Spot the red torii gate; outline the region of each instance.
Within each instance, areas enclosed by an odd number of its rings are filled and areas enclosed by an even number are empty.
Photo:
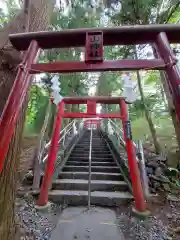
[[[138,211],[143,212],[146,210],[146,205],[143,193],[136,157],[131,131],[130,122],[128,118],[128,113],[125,101],[125,99],[121,97],[65,97],[58,107],[58,111],[57,116],[54,127],[54,133],[52,139],[51,145],[49,151],[48,158],[43,181],[41,189],[40,196],[38,203],[39,206],[45,206],[48,202],[48,187],[51,183],[54,169],[54,164],[57,156],[58,146],[58,142],[60,137],[60,133],[62,118],[91,118],[95,117],[104,118],[117,118],[122,120],[122,122],[124,133],[124,139],[126,143],[126,148],[131,179],[133,191],[135,202],[135,206]],[[119,104],[120,108],[120,113],[96,113],[96,103],[105,104]],[[64,104],[87,104],[87,113],[77,112],[64,112]]]
[[[102,28],[80,29],[66,30],[54,32],[44,32],[30,33],[14,34],[10,35],[10,41],[15,48],[20,51],[27,51],[23,60],[19,66],[17,76],[10,94],[0,119],[0,174],[1,172],[18,116],[28,90],[32,82],[32,78],[30,74],[45,72],[53,73],[57,72],[62,73],[70,72],[95,71],[113,71],[149,69],[165,70],[168,77],[168,84],[174,103],[178,121],[180,121],[180,73],[177,66],[175,57],[170,47],[169,42],[174,43],[180,43],[180,24],[174,25],[145,25],[127,26],[112,28]],[[127,60],[105,61],[103,59],[103,45],[110,45],[143,44],[147,43],[154,44],[158,54],[159,55],[157,59],[149,60],[144,59],[138,60]],[[79,62],[75,61],[71,62],[62,62],[37,64],[36,59],[38,56],[40,48],[44,49],[70,47],[81,47],[85,45],[85,62]],[[71,113],[65,116],[71,117]],[[62,110],[62,107],[58,107]]]
[[[103,119],[99,118],[94,118],[92,119],[93,118],[84,120],[84,127],[85,129],[89,129],[89,127],[90,125],[90,128],[95,129],[100,129],[100,121]]]

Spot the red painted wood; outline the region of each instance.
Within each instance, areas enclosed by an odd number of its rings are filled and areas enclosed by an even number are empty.
[[[112,71],[119,71],[132,70],[149,69],[153,68],[154,69],[160,70],[164,69],[163,64],[164,66],[164,61],[160,59],[155,59],[151,60],[119,60],[105,61],[101,63],[91,64],[83,62],[76,61],[66,62],[43,63],[41,64],[32,64],[31,67],[31,73],[34,74],[38,74],[43,72],[54,73],[60,73],[81,72],[91,72]]]
[[[94,120],[85,120],[84,123],[84,128],[88,128],[88,125],[95,125],[96,127],[96,129],[100,129],[100,120],[98,119],[99,120],[92,119]]]
[[[35,60],[37,55],[38,55],[38,49],[39,49],[38,45],[36,41],[32,41],[26,54],[23,61],[25,69],[24,69],[20,67],[19,66],[17,75],[10,93],[9,97],[7,101],[0,119],[0,173],[1,173],[5,159],[12,136],[14,132],[16,122],[18,118],[22,105],[32,82],[32,76],[29,75],[29,69],[31,65]]]
[[[120,120],[121,116],[119,113],[103,113],[103,114],[101,113],[91,114],[80,112],[64,112],[63,117],[64,118],[93,118],[97,117],[100,118],[112,118],[112,119],[116,118],[114,119],[119,118]]]
[[[39,206],[43,206],[47,204],[48,202],[48,188],[52,181],[52,177],[54,172],[54,166],[57,155],[58,147],[58,142],[60,137],[60,133],[62,122],[62,118],[64,110],[64,103],[65,102],[61,101],[58,107],[58,111],[55,123],[54,124],[54,130],[50,147],[48,155],[47,163],[46,165],[45,172],[39,198],[37,204]]]
[[[177,65],[176,61],[175,56],[173,53],[167,37],[165,33],[160,33],[157,38],[156,45],[157,45],[157,49],[160,55],[164,60],[164,61],[167,65],[166,69],[166,73],[168,77],[168,83],[170,90],[170,91],[172,94],[173,99],[175,107],[176,113],[177,118],[180,123],[180,71]]]
[[[135,201],[135,207],[139,212],[143,212],[145,211],[147,206],[146,205],[142,187],[141,182],[138,166],[138,164],[136,160],[136,156],[134,147],[133,142],[132,140],[128,139],[125,133],[125,121],[129,120],[128,119],[128,113],[126,104],[124,100],[121,100],[120,103],[120,110],[122,117],[122,122],[124,133],[124,139],[126,143],[126,150],[128,158],[128,162],[130,173],[132,185],[134,199]]]
[[[125,26],[109,28],[101,28],[79,29],[73,29],[60,31],[46,32],[36,32],[15,34],[11,34],[9,38],[13,46],[17,49],[22,51],[27,49],[29,45],[32,40],[36,40],[42,49],[58,48],[67,47],[84,47],[86,38],[86,32],[97,31],[103,31],[103,40],[104,46],[109,45],[119,45],[134,44],[138,44],[151,43],[155,41],[158,33],[162,32],[166,32],[168,38],[171,43],[176,43],[180,42],[180,24],[159,24],[157,25],[153,24],[151,25],[145,25]]]
[[[81,97],[65,97],[63,100],[65,104],[87,104],[88,101],[95,101],[96,103],[113,104],[119,104],[120,99],[124,99],[124,97],[118,97],[102,96],[87,96],[83,97],[83,96]]]
[[[88,100],[87,103],[87,113],[90,114],[94,114],[92,115],[96,114],[96,103],[97,102]]]

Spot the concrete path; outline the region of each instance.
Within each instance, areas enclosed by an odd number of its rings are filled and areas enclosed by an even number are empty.
[[[93,240],[124,240],[123,234],[120,231],[116,225],[116,217],[115,213],[110,209],[106,208],[92,207],[89,211],[84,207],[72,207],[64,210],[55,229],[54,230],[50,239],[51,240],[75,240],[73,239],[82,240],[88,240],[86,239]]]

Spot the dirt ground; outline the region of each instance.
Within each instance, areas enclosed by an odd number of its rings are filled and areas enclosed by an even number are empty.
[[[149,207],[153,215],[157,217],[157,219],[161,220],[163,223],[163,225],[167,225],[168,236],[175,240],[180,240],[180,196],[178,196],[172,201],[167,197],[169,196],[160,196],[150,204]]]
[[[23,172],[28,170],[28,169],[32,167],[33,159],[35,150],[37,146],[38,137],[36,136],[33,136],[29,137],[24,137],[22,143],[22,148],[20,158],[20,171],[24,171]]]
[[[170,201],[164,196],[160,196],[153,199],[149,205],[149,210],[151,211],[151,215],[145,220],[141,220],[133,216],[131,211],[132,205],[124,207],[117,208],[117,218],[118,224],[120,228],[123,233],[126,240],[133,240],[137,239],[142,240],[180,240],[180,202],[175,201]]]

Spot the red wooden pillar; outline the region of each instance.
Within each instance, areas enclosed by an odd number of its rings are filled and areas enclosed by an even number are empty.
[[[40,195],[39,199],[37,203],[38,206],[45,206],[48,202],[48,190],[50,183],[51,185],[52,178],[54,171],[54,164],[57,156],[58,146],[58,142],[60,137],[60,133],[62,122],[62,118],[64,111],[64,103],[62,100],[59,104],[58,109],[58,111],[54,125],[54,129],[52,139],[51,144],[48,155],[48,159],[47,162],[44,176],[43,181],[41,188]]]
[[[120,107],[122,119],[123,128],[124,132],[124,139],[126,143],[126,149],[128,158],[128,162],[130,173],[132,185],[133,194],[135,202],[135,209],[139,212],[145,212],[146,210],[146,204],[145,200],[141,183],[139,171],[137,162],[136,157],[135,151],[132,139],[132,136],[130,122],[128,118],[128,114],[127,107],[125,101],[126,100],[120,100]]]
[[[87,128],[87,121],[85,119],[84,124],[84,128]]]
[[[85,120],[84,123],[84,128],[88,129],[86,128],[88,128],[89,120]]]
[[[101,123],[99,119],[98,121],[98,127],[99,131],[101,127]]]
[[[87,114],[97,115],[96,114],[96,102],[94,101],[87,101]]]
[[[170,46],[166,33],[162,32],[158,34],[158,35],[156,43],[157,49],[158,52],[163,59],[166,65],[166,71],[165,69],[168,79],[168,84],[170,88],[170,91],[172,94],[173,99],[175,107],[177,118],[179,122],[180,120],[180,72],[177,66],[175,56]]]
[[[21,108],[26,96],[30,86],[32,82],[32,77],[29,73],[29,69],[31,68],[31,64],[34,63],[39,52],[39,48],[37,43],[36,41],[32,41],[29,46],[28,50],[25,54],[23,61],[21,65],[19,65],[18,72],[12,88],[9,96],[3,111],[1,115],[0,122],[0,173],[1,173],[10,142],[15,128],[15,125],[17,121]]]

